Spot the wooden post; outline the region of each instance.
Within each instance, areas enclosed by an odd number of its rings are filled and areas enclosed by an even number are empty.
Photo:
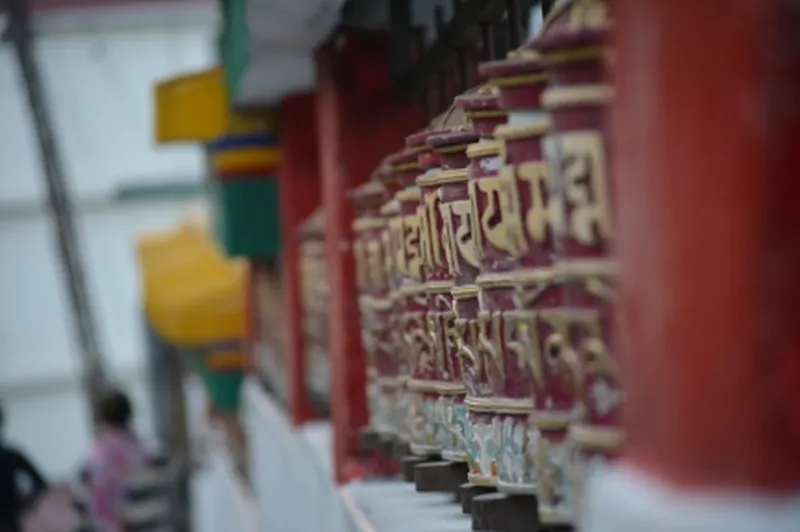
[[[316,129],[316,93],[306,93],[289,96],[281,103],[281,143],[282,157],[280,165],[279,180],[281,213],[283,310],[285,314],[285,342],[289,387],[289,402],[292,422],[296,425],[310,420],[314,415],[306,387],[306,366],[301,299],[298,228],[319,205],[321,200]]]
[[[583,530],[590,532],[766,530],[794,531],[800,521],[800,404],[797,400],[800,378],[800,182],[796,175],[800,163],[800,12],[790,0],[736,1],[699,0],[688,5],[672,0],[617,0],[615,7],[616,57],[615,162],[618,252],[621,265],[619,297],[620,338],[618,348],[627,391],[628,460],[592,482]]]
[[[335,37],[317,51],[318,90],[317,94],[318,126],[323,201],[326,227],[326,252],[330,293],[329,347],[332,366],[331,408],[335,437],[334,445],[336,482],[342,483],[361,472],[353,459],[358,453],[360,431],[368,422],[365,392],[365,361],[361,340],[353,257],[351,252],[353,207],[346,197],[347,190],[367,179],[383,157],[403,146],[404,137],[421,124],[421,113],[418,107],[402,105],[389,76],[388,63],[388,36],[381,32],[350,32]]]

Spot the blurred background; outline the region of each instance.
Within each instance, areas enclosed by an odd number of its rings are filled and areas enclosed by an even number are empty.
[[[83,304],[90,309],[94,339],[109,379],[125,384],[137,408],[136,424],[143,437],[153,440],[154,427],[139,288],[134,242],[140,233],[173,225],[201,195],[206,162],[201,147],[187,145],[163,151],[153,143],[154,120],[152,91],[156,81],[182,71],[208,68],[216,61],[215,40],[220,19],[218,7],[212,2],[38,1],[31,2],[37,65],[47,115],[55,140],[60,174],[69,190],[75,250],[84,271]],[[70,299],[70,284],[54,227],[59,221],[48,200],[47,162],[41,149],[23,75],[9,34],[0,51],[0,250],[0,291],[3,295],[0,313],[0,396],[6,408],[8,437],[24,446],[49,477],[65,480],[74,474],[80,458],[86,451],[92,434],[83,376],[89,355],[76,332],[76,317]],[[10,23],[10,15],[5,15],[3,25]]]

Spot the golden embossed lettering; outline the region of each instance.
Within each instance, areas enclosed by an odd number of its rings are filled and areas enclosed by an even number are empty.
[[[446,311],[441,314],[441,322],[444,333],[444,338],[445,342],[444,347],[445,351],[444,356],[443,370],[450,372],[455,372],[462,368],[451,367],[451,363],[456,363],[460,362],[460,358],[457,360],[451,360],[448,354],[453,352],[457,352],[459,344],[459,331],[456,325],[456,317],[454,312],[450,311]]]
[[[434,312],[428,312],[426,317],[427,325],[427,331],[429,338],[429,343],[431,354],[435,367],[439,369],[443,368],[444,348],[441,336],[440,322],[438,313]]]
[[[508,252],[513,256],[518,257],[524,255],[528,250],[528,244],[526,239],[522,220],[520,203],[516,178],[516,170],[514,166],[505,166],[500,169],[499,176],[501,186],[500,203],[505,219],[505,230],[508,243]]]
[[[384,270],[387,281],[395,275],[393,263],[393,252],[391,234],[389,227],[388,226],[381,231],[381,236],[382,254],[384,262],[383,265]]]
[[[581,244],[592,245],[610,238],[612,230],[606,176],[606,164],[603,137],[599,132],[578,132],[563,135],[558,141],[561,155],[563,190],[567,213],[566,228],[569,234]]]
[[[540,311],[537,316],[547,332],[541,340],[543,344],[542,357],[544,361],[543,367],[551,375],[557,375],[572,386],[574,393],[582,395],[583,379],[583,374],[579,359],[569,343],[569,321],[560,311]]]
[[[505,371],[503,355],[498,341],[501,337],[501,317],[499,313],[492,313],[480,311],[478,318],[478,339],[479,353],[483,354],[493,361],[495,366],[501,377],[505,378]]]
[[[406,273],[414,279],[418,280],[422,279],[421,273],[422,259],[420,253],[420,229],[419,225],[420,221],[416,215],[411,215],[403,217],[404,239],[404,246],[406,261]]]
[[[458,318],[454,321],[457,333],[457,346],[459,358],[468,362],[464,369],[470,375],[473,380],[478,380],[482,377],[483,371],[482,357],[476,348],[478,339],[478,325],[477,320],[469,320],[462,318]]]
[[[477,268],[480,264],[478,259],[475,238],[477,232],[473,226],[473,219],[471,215],[471,206],[469,200],[461,200],[452,203],[449,205],[453,215],[457,217],[458,223],[453,223],[454,233],[454,248],[465,262]],[[454,263],[457,269],[456,271],[460,271],[459,261],[455,260]]]
[[[615,378],[618,374],[617,364],[603,339],[603,331],[599,314],[595,311],[589,311],[569,316],[570,344],[575,347],[582,360],[584,369],[588,373],[596,375],[603,375]]]
[[[547,240],[549,224],[558,215],[559,211],[556,207],[555,202],[547,204],[546,197],[547,184],[546,165],[540,162],[533,162],[520,164],[517,169],[518,179],[525,184],[530,192],[530,205],[524,215],[525,227],[529,236],[533,241],[541,244]]]
[[[431,237],[430,242],[431,260],[433,265],[441,267],[445,265],[443,260],[439,234],[439,227],[437,221],[437,215],[439,211],[440,198],[438,192],[428,193],[425,197],[425,203],[428,219],[428,225]]]
[[[535,314],[531,312],[523,314],[511,314],[505,315],[505,347],[515,355],[519,369],[527,369],[531,372],[536,388],[540,390],[544,389],[545,383],[544,371],[542,365],[541,345],[539,339]]]
[[[356,273],[356,285],[359,290],[366,290],[368,286],[368,277],[367,254],[365,243],[357,237],[353,244],[353,249]]]
[[[432,252],[431,245],[432,235],[429,223],[429,218],[427,214],[427,210],[425,205],[420,205],[417,209],[417,216],[419,220],[419,246],[422,265],[426,268],[430,268],[432,265]]]
[[[394,217],[389,221],[391,239],[391,243],[394,259],[394,271],[397,276],[406,273],[406,261],[403,234],[403,222],[401,217]]]
[[[383,256],[383,250],[381,242],[372,240],[365,243],[365,253],[367,264],[367,270],[369,282],[372,288],[377,289],[382,289],[386,287],[385,262]]]
[[[455,247],[454,229],[450,206],[447,204],[440,204],[439,207],[443,221],[442,241],[448,272],[452,275],[457,272],[457,267],[455,263]]]
[[[502,210],[501,199],[501,180],[497,177],[489,177],[476,180],[470,182],[470,193],[475,219],[480,221],[482,231],[478,232],[475,238],[478,249],[483,251],[485,244],[489,243],[496,249],[506,251],[509,246],[504,224],[504,217],[507,213]],[[484,209],[479,209],[480,202],[485,204]],[[484,237],[487,243],[483,242]]]

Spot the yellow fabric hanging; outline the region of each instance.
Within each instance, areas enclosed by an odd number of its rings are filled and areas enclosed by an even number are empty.
[[[245,326],[244,268],[240,262],[228,260],[216,247],[197,218],[189,218],[173,230],[159,234],[142,236],[137,245],[145,311],[152,325],[164,339],[178,346],[198,348],[218,342],[244,339]]]

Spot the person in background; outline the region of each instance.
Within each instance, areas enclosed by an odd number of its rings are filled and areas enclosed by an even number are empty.
[[[90,488],[90,499],[91,511],[97,532],[120,532],[124,530],[122,511],[126,495],[126,481],[132,472],[147,465],[148,457],[131,427],[133,412],[130,401],[124,393],[116,390],[106,393],[99,403],[97,417],[100,427],[88,460],[88,477]]]
[[[23,514],[48,488],[47,483],[39,471],[21,451],[7,444],[4,438],[4,411],[0,404],[0,532],[18,532],[22,530],[21,519]]]

